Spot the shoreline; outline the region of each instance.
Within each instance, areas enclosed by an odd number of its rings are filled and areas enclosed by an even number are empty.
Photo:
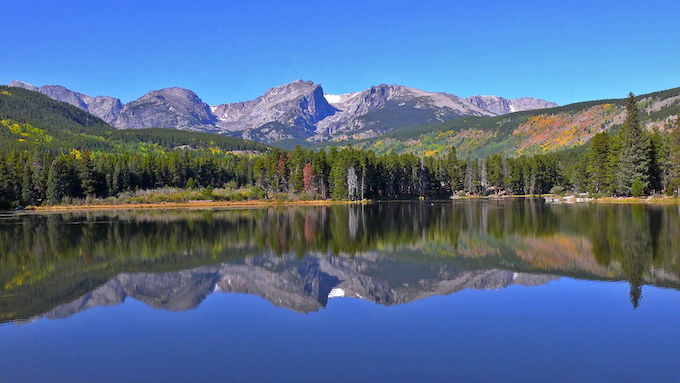
[[[462,196],[450,199],[454,201],[457,200],[478,199],[499,200],[521,198],[543,198],[547,204],[585,204],[589,203],[610,204],[637,204],[660,205],[667,205],[680,204],[680,198],[667,196],[659,197],[654,197],[650,196],[644,197],[603,197],[597,198],[593,197],[557,196],[550,194],[544,194],[540,195],[507,195],[497,196],[493,195],[483,196]]]
[[[293,201],[257,200],[250,201],[197,201],[175,202],[145,203],[110,204],[68,205],[40,206],[33,207],[22,210],[14,211],[20,213],[72,212],[79,211],[141,210],[161,210],[165,209],[172,210],[204,210],[217,209],[240,208],[252,208],[286,206],[324,206],[363,203],[367,201],[339,201],[327,200]]]
[[[143,210],[200,210],[242,208],[255,208],[285,206],[323,206],[357,204],[365,204],[371,200],[345,201],[323,200],[297,201],[255,200],[249,201],[196,201],[174,202],[142,203],[108,204],[62,205],[28,207],[23,210],[7,210],[12,212],[21,213],[73,212],[80,211]],[[680,198],[674,197],[614,197],[592,198],[580,198],[576,200],[572,197],[558,197],[551,195],[518,195],[492,196],[463,196],[450,199],[448,201],[477,200],[498,200],[522,198],[543,198],[547,204],[586,204],[590,203],[605,204],[632,204],[667,205],[680,204]]]

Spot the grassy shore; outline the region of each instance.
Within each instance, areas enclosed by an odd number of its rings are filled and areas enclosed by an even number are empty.
[[[268,198],[261,194],[255,194],[248,190],[241,190],[231,191],[217,190],[208,192],[202,191],[190,191],[178,189],[165,189],[150,191],[141,191],[133,194],[104,199],[86,199],[66,201],[58,205],[29,206],[23,211],[30,212],[57,212],[80,211],[123,210],[176,209],[215,209],[238,208],[253,208],[275,206],[323,206],[339,204],[346,204],[365,203],[369,201],[344,201],[309,199],[297,199],[290,196],[281,194]],[[520,195],[458,196],[453,200],[472,200],[487,199],[496,200],[530,198],[544,198],[554,204],[573,204],[590,203],[613,204],[644,204],[667,205],[680,204],[680,198],[663,196],[647,197],[610,197],[588,198],[569,196],[558,196],[550,194],[543,195]]]
[[[680,204],[680,199],[676,197],[606,197],[604,198],[599,198],[592,201],[598,203],[605,203],[628,204],[661,204],[665,205],[672,204]]]
[[[148,203],[108,204],[58,205],[32,207],[26,210],[28,212],[58,212],[79,211],[90,210],[88,211],[115,210],[137,210],[160,209],[189,209],[193,210],[210,209],[243,208],[253,208],[275,206],[323,206],[341,204],[361,203],[365,201],[344,201],[322,200],[298,201],[256,200],[251,200],[247,201],[197,201],[175,202]]]
[[[560,196],[552,194],[544,194],[540,195],[507,195],[471,196],[461,196],[454,198],[459,200],[470,199],[495,199],[532,198],[536,198],[557,199],[561,201],[554,203],[570,204],[591,203],[619,204],[654,204],[665,205],[680,204],[680,198],[668,196],[625,197],[580,197],[583,201],[577,201],[574,196]]]

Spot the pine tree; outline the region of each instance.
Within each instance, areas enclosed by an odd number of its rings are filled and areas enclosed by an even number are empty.
[[[30,165],[27,162],[24,166],[22,173],[23,173],[22,186],[22,203],[25,205],[31,205],[35,204],[35,193],[33,183],[33,179]]]
[[[668,183],[667,194],[675,194],[680,198],[680,114],[678,114],[669,134],[668,135],[668,150],[669,154],[668,169]]]
[[[460,178],[460,165],[458,161],[455,147],[452,146],[449,150],[445,158],[444,162],[446,181],[452,194],[458,189],[461,182]]]
[[[67,176],[68,176],[65,162],[63,156],[59,156],[53,161],[49,171],[47,185],[47,193],[46,191],[47,202],[51,204],[59,204],[66,195],[67,189]]]
[[[313,157],[312,168],[313,173],[315,176],[316,186],[320,195],[322,199],[326,199],[328,194],[328,165],[325,150],[321,150]]]
[[[89,152],[85,151],[82,156],[80,162],[80,172],[79,176],[81,183],[82,191],[88,196],[94,196],[96,191],[96,178],[93,161],[92,160]]]
[[[638,115],[637,103],[632,92],[628,96],[626,111],[626,118],[619,134],[621,141],[621,151],[619,156],[617,174],[616,172],[617,194],[631,196],[633,182],[639,179],[642,184],[643,190],[647,190],[649,186],[650,143],[647,135],[641,128]]]
[[[608,182],[609,178],[608,173],[608,161],[610,149],[609,136],[605,131],[601,133],[598,133],[592,138],[590,151],[588,157],[587,173],[588,177],[590,190],[595,193],[601,193],[608,189]]]
[[[649,154],[650,152],[649,171],[649,189],[656,192],[662,192],[664,185],[664,172],[667,165],[666,162],[667,153],[666,145],[663,138],[656,128],[655,130],[651,135],[649,139],[650,145]]]
[[[589,153],[582,156],[575,166],[575,177],[574,182],[576,191],[581,192],[586,192],[589,186],[592,188],[596,188],[596,185],[590,186],[590,184],[595,184],[592,179],[592,175],[590,172],[592,162],[591,158],[593,153]]]

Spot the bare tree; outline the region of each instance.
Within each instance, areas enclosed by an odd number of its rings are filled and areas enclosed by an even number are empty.
[[[348,199],[352,200],[356,199],[358,195],[359,187],[358,179],[354,165],[348,168],[347,182],[348,190]]]

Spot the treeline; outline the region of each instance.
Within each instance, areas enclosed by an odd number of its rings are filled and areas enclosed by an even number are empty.
[[[94,153],[72,150],[68,153],[14,151],[0,159],[0,199],[5,205],[12,204],[17,205],[58,204],[67,199],[91,197],[107,198],[128,191],[166,187],[220,186],[232,181],[242,185],[252,184],[252,167],[253,161],[250,156],[187,150],[177,150],[166,153]]]
[[[437,198],[463,193],[471,195],[560,193],[565,191],[598,193],[602,195],[637,196],[659,193],[680,194],[680,117],[664,132],[645,132],[640,125],[636,103],[631,93],[629,98],[627,118],[617,134],[598,133],[589,148],[582,152],[573,151],[530,156],[508,157],[498,154],[482,159],[458,157],[453,147],[443,156],[418,157],[412,154],[397,154],[393,152],[380,156],[371,151],[348,148],[315,151],[296,148],[291,151],[273,149],[264,154],[239,155],[212,150],[177,150],[142,153],[112,153],[71,150],[67,153],[39,150],[12,150],[0,155],[0,203],[7,205],[57,204],[68,198],[105,198],[129,191],[167,187],[190,188],[217,188],[229,183],[237,187],[256,187],[269,197],[332,199],[386,199],[428,197]]]

